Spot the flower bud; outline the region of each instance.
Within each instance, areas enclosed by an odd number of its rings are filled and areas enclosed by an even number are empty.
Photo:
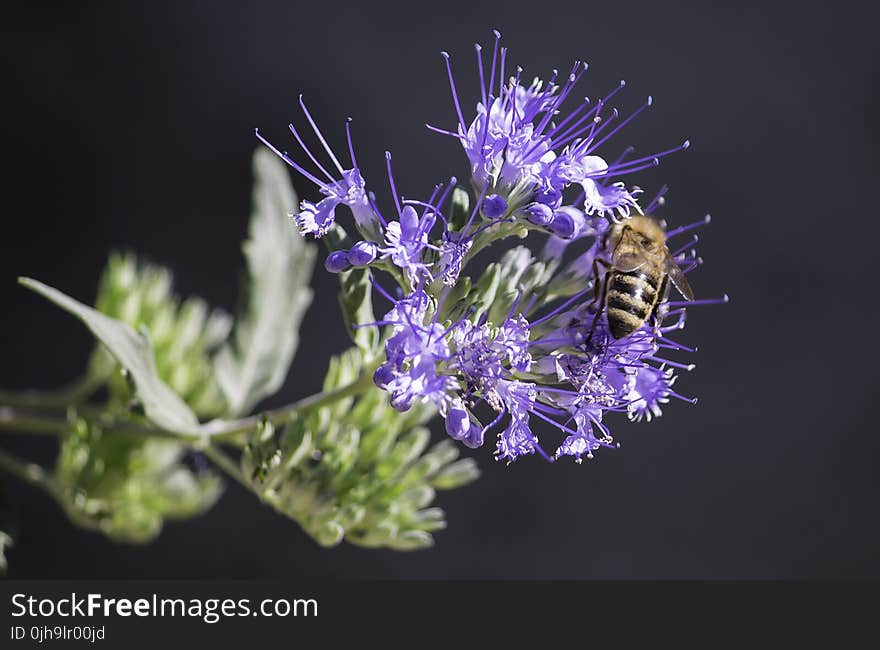
[[[546,205],[554,209],[559,208],[562,202],[562,192],[558,190],[550,188],[538,190],[535,195],[535,199],[538,203]]]
[[[365,266],[373,262],[377,256],[377,246],[374,242],[368,241],[360,241],[351,248],[347,255],[347,262],[353,266],[358,267]]]
[[[468,434],[471,424],[467,411],[460,405],[451,407],[446,415],[446,429],[448,434],[455,440],[462,440]]]
[[[508,210],[508,203],[504,198],[496,194],[490,194],[484,199],[482,207],[483,214],[490,219],[494,219],[502,216]]]
[[[567,239],[572,238],[576,232],[576,227],[575,222],[571,215],[564,211],[559,211],[553,214],[552,222],[548,225],[551,231],[558,236]]]
[[[387,387],[394,378],[394,372],[389,364],[383,364],[374,372],[373,380],[376,386],[383,389]]]
[[[332,273],[338,273],[347,270],[351,265],[348,259],[349,251],[336,251],[327,256],[325,263],[326,270]]]
[[[530,204],[525,208],[525,212],[529,221],[534,224],[540,226],[548,226],[553,220],[553,212],[550,207],[542,203],[535,202]]]

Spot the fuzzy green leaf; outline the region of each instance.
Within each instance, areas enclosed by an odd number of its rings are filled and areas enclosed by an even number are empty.
[[[172,274],[168,269],[140,260],[132,253],[112,253],[101,277],[95,308],[107,316],[120,320],[137,330],[145,327],[152,343],[158,376],[184,400],[198,417],[214,417],[226,412],[226,401],[215,381],[211,355],[226,341],[231,325],[232,318],[220,309],[210,310],[204,300],[194,296],[182,300],[172,292]],[[104,346],[98,346],[90,359],[89,377],[106,384],[110,401],[123,406],[131,401],[131,387]]]
[[[306,243],[287,215],[296,207],[297,200],[284,164],[268,151],[259,148],[254,155],[253,164],[255,183],[248,239],[243,246],[249,277],[246,306],[237,318],[231,342],[220,350],[215,359],[215,374],[229,405],[230,414],[237,415],[250,411],[257,402],[277,391],[285,379],[299,342],[299,325],[313,297],[309,284],[315,259],[315,247]]]
[[[468,192],[459,186],[453,189],[449,217],[450,228],[454,230],[462,230],[469,218],[470,206],[470,198]]]
[[[157,374],[152,345],[145,331],[137,332],[125,323],[111,318],[40,282],[27,278],[20,278],[19,282],[75,316],[84,323],[128,372],[135,386],[137,396],[143,406],[146,417],[158,427],[171,432],[194,435],[199,435],[199,424],[197,418],[186,404]]]
[[[353,341],[368,357],[372,355],[378,344],[380,335],[377,327],[356,327],[360,324],[375,322],[371,293],[372,287],[369,270],[365,269],[352,269],[340,274],[340,288],[339,299],[347,328]]]

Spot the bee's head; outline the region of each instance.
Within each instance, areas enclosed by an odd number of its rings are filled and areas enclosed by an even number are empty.
[[[649,252],[655,250],[665,243],[665,232],[660,222],[651,216],[645,215],[636,215],[617,224],[613,228],[616,232],[611,235],[612,241],[617,241],[624,236],[633,241]]]

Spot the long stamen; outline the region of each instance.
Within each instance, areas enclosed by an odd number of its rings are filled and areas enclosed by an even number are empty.
[[[692,239],[686,244],[672,253],[673,257],[676,257],[686,252],[697,244],[699,240],[699,236],[694,235]],[[650,209],[646,210],[646,211],[650,212]]]
[[[532,328],[546,321],[560,313],[566,309],[579,299],[593,290],[592,285],[582,290],[574,295],[552,311],[541,318],[531,323]]]
[[[688,371],[692,371],[696,368],[696,364],[685,364],[657,357],[653,357],[654,360],[663,364],[667,365]]]
[[[369,203],[374,213],[380,221],[383,227],[387,227],[388,223],[381,213],[376,202],[376,198],[374,192],[367,192],[367,198]]]
[[[542,419],[566,433],[577,436],[580,435],[578,432],[571,429],[565,425],[558,422],[544,415],[538,411],[530,411],[532,414]]]
[[[507,52],[507,47],[502,47],[501,50],[500,66],[499,81],[499,96],[503,95],[505,64]]]
[[[594,180],[609,179],[632,174],[636,172],[655,167],[660,165],[660,158],[653,158],[646,162],[632,167],[628,167],[625,169],[615,169],[610,171],[598,172],[587,174],[587,178],[593,178]]]
[[[574,138],[585,130],[575,131],[582,123],[592,117],[597,116],[602,109],[626,84],[625,80],[621,80],[617,86],[594,106],[592,110],[580,118],[577,123],[568,128],[564,133],[558,133],[564,123],[562,123],[556,128],[555,133],[551,131],[552,136],[554,139],[554,148],[559,146],[559,141],[574,134]]]
[[[351,126],[352,118],[348,117],[346,120],[345,130],[346,128],[346,137],[353,169],[357,169],[358,167],[354,151],[353,143],[351,133]]]
[[[489,184],[487,180],[483,185],[480,195],[476,203],[468,221],[462,231],[462,233],[467,233],[481,207],[487,192]]]
[[[445,135],[451,136],[461,140],[465,138],[459,133],[457,133],[434,126],[430,124],[424,124],[429,130]]]
[[[551,139],[555,138],[564,127],[570,122],[576,118],[579,118],[579,121],[589,119],[592,112],[596,110],[596,106],[593,106],[589,113],[585,115],[581,115],[582,111],[587,110],[590,106],[590,99],[586,96],[583,102],[565,118],[554,126],[551,130],[546,133],[546,136]],[[556,146],[554,141],[554,148]]]
[[[299,95],[299,101],[300,105],[308,121],[317,137],[330,158],[341,174],[345,171],[329,146],[304,103],[302,95]]]
[[[398,214],[400,214],[402,210],[401,204],[394,180],[391,162],[391,153],[387,150],[385,153],[388,178],[393,197],[397,208]]]
[[[697,353],[698,348],[694,347],[692,348],[675,342],[668,339],[664,337],[658,337],[658,346],[664,348],[675,350],[683,351],[691,353]]]
[[[465,129],[468,127],[463,117],[461,108],[451,69],[450,58],[449,54],[445,51],[440,53],[443,56],[447,70],[451,90],[460,125]]]
[[[455,176],[451,176],[449,182],[445,190],[437,202],[438,212],[440,208],[441,209],[449,195],[457,183],[457,179]]]
[[[474,45],[478,62],[478,66],[480,83],[481,101],[482,99],[483,106],[487,106],[487,93],[486,89],[482,53],[482,46],[478,43]]]
[[[674,391],[669,390],[668,394],[676,398],[694,405],[698,403],[698,398],[689,398],[682,395]]]
[[[697,258],[697,259],[690,261],[686,263],[680,264],[680,269],[686,274],[691,272],[698,267],[702,265],[702,258]]]
[[[688,301],[669,301],[667,304],[673,307],[684,306],[688,307],[698,305],[725,304],[729,302],[729,296],[725,293],[722,297],[713,299],[704,299]]]
[[[629,168],[648,161],[654,161],[658,159],[687,149],[690,145],[689,140],[685,140],[681,145],[640,158],[628,161],[626,163],[620,164],[616,161],[610,165],[607,171],[615,174],[629,173]]]
[[[621,165],[627,156],[631,155],[634,152],[635,148],[634,146],[629,146],[609,165],[609,169],[612,169]]]
[[[653,101],[652,97],[649,96],[646,102],[629,116],[607,135],[598,142],[597,142],[591,146],[590,151],[594,151],[623,128],[637,116],[652,105]]]
[[[441,212],[433,203],[426,202],[414,199],[405,199],[401,202],[405,205],[414,205],[425,208],[424,209],[422,216],[423,219],[427,214],[428,210],[437,215],[445,222],[447,221],[445,217]]]
[[[390,302],[396,304],[397,301],[373,278],[371,273],[372,282],[371,283],[373,288],[377,290],[380,294]]]
[[[666,233],[667,238],[672,237],[685,232],[707,225],[711,222],[711,214],[706,214],[704,218],[700,220],[675,229],[671,230]]]
[[[255,134],[258,139],[279,157],[299,173],[322,189],[327,189],[327,184],[317,178],[291,159],[287,153],[280,151],[265,138],[260,133],[258,129],[255,129]]]
[[[596,149],[591,144],[598,135],[599,135],[615,122],[619,116],[619,112],[617,108],[613,108],[610,117],[603,118],[597,113],[589,127],[584,126],[577,130],[570,133],[564,137],[557,139],[554,143],[554,147],[561,147],[571,142],[576,140],[581,136],[589,129],[589,134],[582,140],[580,140],[576,146],[585,154],[586,154]],[[598,106],[599,112],[606,105],[603,103]]]
[[[510,308],[507,316],[507,320],[510,320],[515,312],[524,293],[524,289],[521,284],[518,288],[517,294]]]
[[[664,195],[668,192],[669,186],[664,184],[660,189],[652,200],[646,208],[646,212],[650,214],[656,208],[664,204]]]
[[[544,129],[569,95],[589,66],[585,62],[576,61],[573,66],[568,78],[553,103],[546,112],[542,120],[535,129],[535,133],[542,133]],[[582,70],[575,72],[579,66]]]
[[[289,128],[295,139],[302,149],[323,174],[327,177],[331,184],[335,182],[335,180],[331,174],[325,169],[305,144],[292,123],[289,124]]]
[[[493,34],[495,35],[495,43],[493,49],[493,54],[491,71],[489,85],[488,87],[490,95],[494,86],[495,75],[498,50],[499,44],[501,37],[501,33],[497,30],[493,30]]]
[[[506,413],[506,409],[502,409],[496,418],[492,420],[489,424],[485,425],[482,430],[483,437],[490,429],[494,427],[499,423]]]

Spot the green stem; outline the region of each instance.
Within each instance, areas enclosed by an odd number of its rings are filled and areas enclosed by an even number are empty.
[[[216,465],[228,475],[247,488],[251,490],[251,487],[245,479],[238,465],[221,450],[216,447],[209,445],[195,445],[194,447],[205,454]]]
[[[30,434],[55,436],[66,428],[68,423],[66,418],[60,418],[56,416],[46,416],[29,413],[5,406],[0,406],[0,431],[11,431]]]
[[[318,393],[283,407],[233,421],[218,420],[206,423],[202,428],[203,438],[211,441],[234,444],[239,435],[255,429],[264,418],[275,425],[284,424],[294,415],[307,413],[347,397],[362,393],[373,385],[372,376],[374,368],[368,366],[358,379],[346,385],[330,391]],[[26,434],[58,436],[71,425],[67,417],[30,412],[0,404],[0,430]],[[135,423],[121,423],[109,421],[103,424],[109,432],[135,437],[158,437],[176,439],[193,444],[193,435],[181,435],[154,427]],[[100,421],[100,411],[92,406],[84,405],[75,409],[82,413],[90,413]]]
[[[67,386],[61,389],[46,391],[31,390],[21,391],[0,391],[0,404],[8,406],[23,408],[52,409],[65,409],[72,405],[78,404],[85,400],[95,392],[103,382],[103,379],[96,376],[91,372]]]
[[[0,406],[0,431],[6,431],[36,435],[57,436],[69,428],[70,420],[66,417],[29,412],[6,406]],[[176,439],[181,438],[176,434],[152,427],[142,426],[135,423],[108,423],[107,428],[118,434],[135,437],[160,437]],[[101,412],[93,408],[76,409],[83,413],[91,413],[100,421]]]
[[[54,481],[50,474],[43,468],[37,464],[26,461],[6,451],[0,450],[0,469],[26,483],[39,488],[51,495],[55,497],[57,492]]]
[[[285,424],[292,416],[305,414],[342,399],[362,393],[373,385],[373,368],[367,368],[358,379],[346,385],[333,390],[315,394],[283,407],[233,421],[220,421],[207,423],[203,428],[206,436],[213,441],[224,441],[254,429],[264,418],[274,425]]]

